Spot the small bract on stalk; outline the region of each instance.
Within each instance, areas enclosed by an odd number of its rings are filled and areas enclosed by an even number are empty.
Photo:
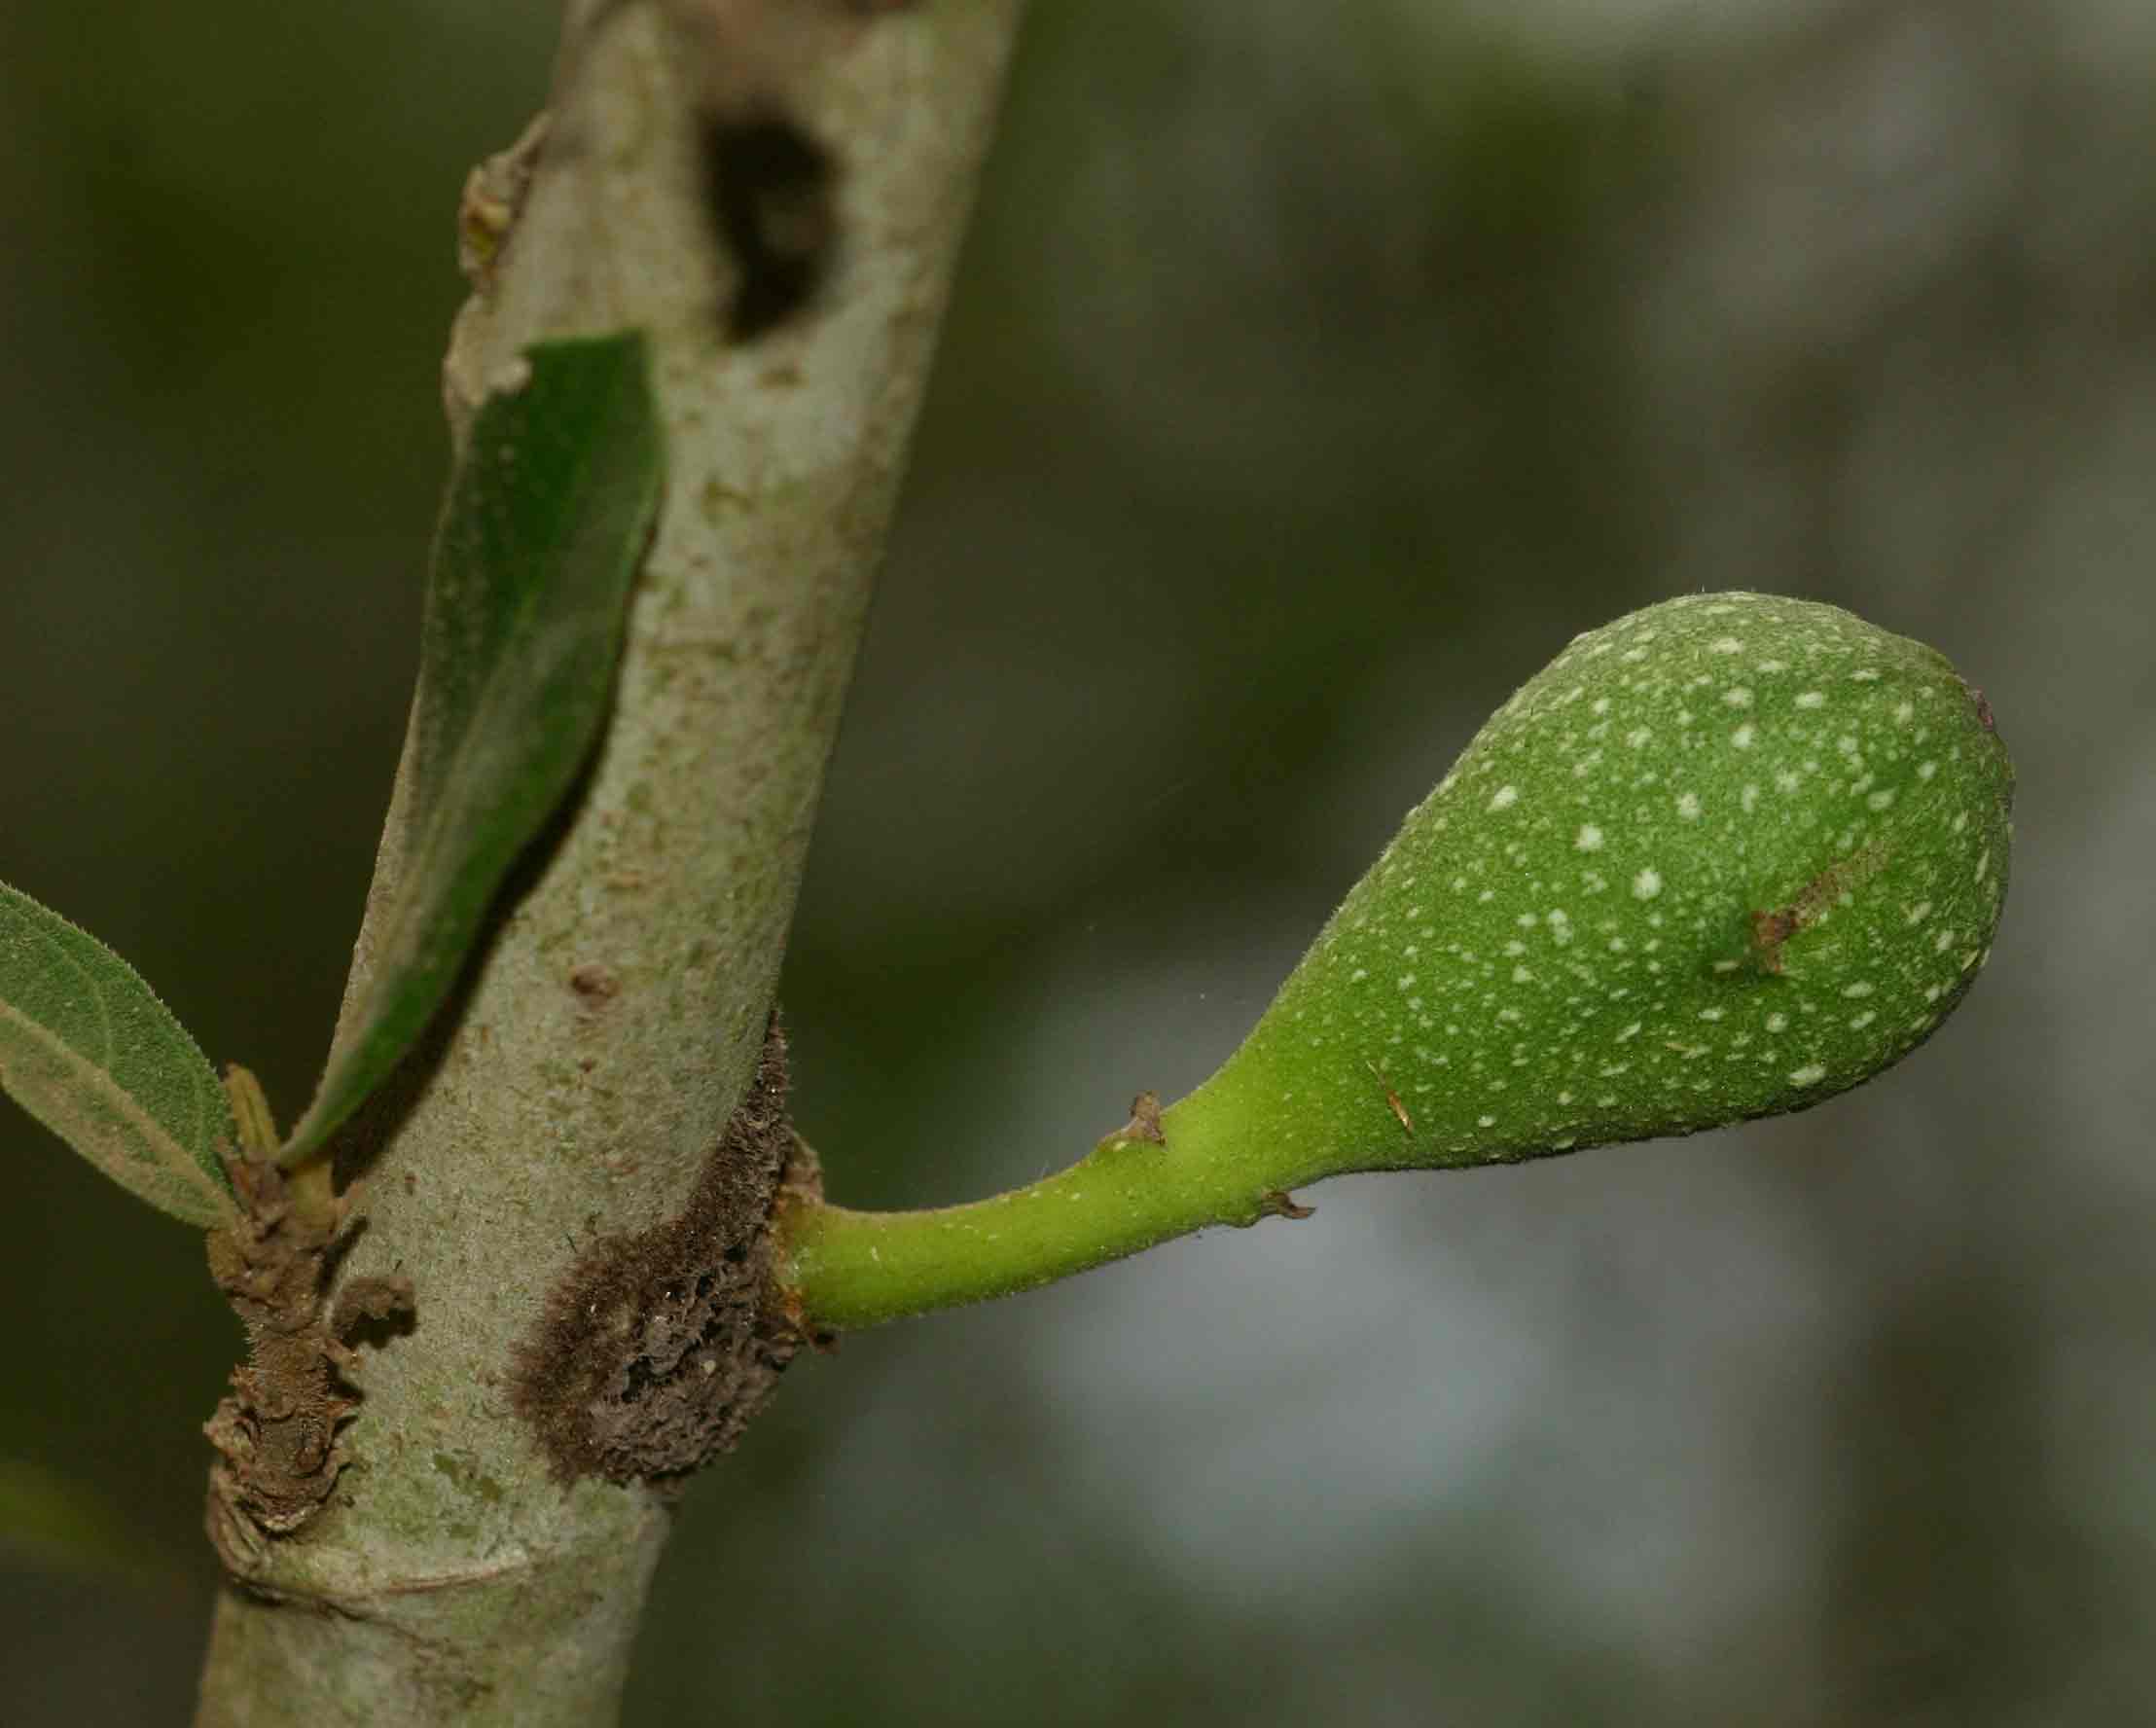
[[[1041,1283],[1205,1225],[1296,1214],[1292,1188],[1348,1170],[1462,1168],[1707,1129],[1809,1106],[1870,1078],[1920,1045],[1960,999],[1987,959],[2007,888],[2013,773],[1985,700],[1937,652],[1824,604],[1742,593],[1676,598],[1580,636],[1498,710],[1349,894],[1240,1048],[1197,1091],[1044,1182],[967,1206],[899,1214],[855,1213],[804,1200],[790,1215],[792,1299],[819,1322],[856,1325]]]

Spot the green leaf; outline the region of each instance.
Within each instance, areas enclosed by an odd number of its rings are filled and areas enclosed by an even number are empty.
[[[511,865],[559,805],[601,729],[621,650],[629,595],[656,512],[664,453],[642,336],[629,334],[531,346],[522,382],[490,396],[475,417],[437,538],[413,721],[411,840],[398,874],[372,979],[331,1055],[319,1092],[280,1157],[288,1168],[312,1154],[402,1060],[447,994],[482,930],[488,907]]]
[[[0,883],[0,1086],[78,1152],[137,1196],[189,1223],[211,1227],[232,1216],[233,1206],[218,1148],[234,1139],[227,1102],[215,1071],[197,1044],[132,968],[97,940],[23,894]]]

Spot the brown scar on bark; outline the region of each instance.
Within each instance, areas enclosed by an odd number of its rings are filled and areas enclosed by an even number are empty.
[[[779,1195],[820,1191],[813,1155],[790,1129],[784,1037],[773,1015],[752,1085],[727,1126],[682,1213],[646,1231],[606,1235],[586,1246],[547,1298],[543,1315],[511,1363],[511,1401],[561,1483],[592,1476],[673,1486],[737,1442],[803,1343],[829,1345],[776,1291],[771,1215]]]
[[[817,299],[832,270],[841,226],[836,194],[840,171],[836,156],[799,122],[777,108],[737,114],[713,106],[702,115],[700,150],[707,210],[715,233],[736,264],[737,280],[725,317],[728,338],[738,344],[753,342],[792,319]]]
[[[844,236],[839,192],[844,165],[805,118],[823,68],[848,54],[881,15],[906,10],[912,0],[668,0],[667,8],[683,58],[699,81],[699,153],[711,230],[737,268],[731,303],[725,309],[726,335],[736,344],[755,342],[813,307],[834,271]]]
[[[610,968],[599,962],[585,962],[573,968],[568,979],[571,990],[582,998],[594,1003],[609,1000],[618,994],[621,987],[619,978]]]
[[[349,1342],[361,1328],[406,1324],[415,1310],[412,1284],[403,1277],[348,1278],[326,1314],[325,1292],[348,1235],[351,1195],[339,1199],[325,1219],[308,1219],[295,1204],[284,1173],[271,1162],[234,1155],[226,1160],[241,1213],[235,1223],[210,1234],[207,1246],[212,1277],[246,1328],[250,1361],[231,1373],[231,1390],[203,1429],[215,1450],[206,1518],[207,1533],[230,1573],[241,1578],[258,1569],[270,1542],[301,1530],[328,1500],[347,1458],[338,1434],[358,1409],[358,1358]]]
[[[1771,911],[1752,911],[1748,916],[1752,954],[1764,971],[1779,976],[1784,970],[1782,951],[1787,941],[1797,932],[1819,921],[1832,903],[1879,872],[1886,862],[1887,852],[1883,844],[1875,841],[1815,876],[1787,905]]]

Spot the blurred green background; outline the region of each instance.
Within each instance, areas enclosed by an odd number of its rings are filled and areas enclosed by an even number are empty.
[[[832,778],[786,980],[802,1122],[844,1201],[930,1204],[1028,1178],[1089,1145],[1142,1085],[1178,1093],[1231,1049],[1328,910],[1489,710],[1576,630],[1677,591],[1743,586],[1828,598],[1942,647],[1991,697],[2023,776],[2013,899],[1989,975],[1944,1035],[1888,1081],[1801,1119],[1501,1171],[1331,1183],[1312,1222],[1203,1239],[1010,1304],[868,1334],[796,1369],[772,1415],[688,1498],[637,1658],[631,1722],[2123,1724],[2156,1699],[2156,1203],[2149,861],[2156,835],[2156,14],[2139,0],[1036,0]],[[0,870],[133,958],[216,1058],[249,1061],[287,1113],[308,1094],[334,1013],[402,730],[429,527],[446,462],[435,368],[460,292],[450,220],[465,166],[514,136],[544,87],[554,19],[527,0],[388,0],[346,9],[88,0],[0,16]],[[190,1234],[128,1201],[9,1107],[0,1112],[0,1718],[15,1727],[184,1721],[210,1599],[198,1430],[238,1345]]]

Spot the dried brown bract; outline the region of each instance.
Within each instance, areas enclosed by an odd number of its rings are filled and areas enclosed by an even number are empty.
[[[242,1577],[257,1568],[269,1541],[300,1530],[328,1499],[346,1458],[337,1435],[358,1407],[348,1337],[362,1323],[399,1320],[413,1313],[413,1295],[408,1279],[372,1278],[348,1279],[332,1313],[325,1314],[325,1296],[349,1205],[338,1200],[320,1219],[304,1215],[282,1171],[270,1162],[233,1157],[228,1165],[242,1216],[207,1239],[211,1273],[246,1328],[250,1361],[231,1374],[232,1390],[203,1429],[216,1451],[207,1514],[208,1533],[229,1570]]]
[[[1158,1093],[1147,1091],[1139,1094],[1132,1099],[1131,1117],[1124,1126],[1106,1138],[1103,1144],[1138,1142],[1165,1147],[1166,1138],[1162,1124],[1162,1109]]]

